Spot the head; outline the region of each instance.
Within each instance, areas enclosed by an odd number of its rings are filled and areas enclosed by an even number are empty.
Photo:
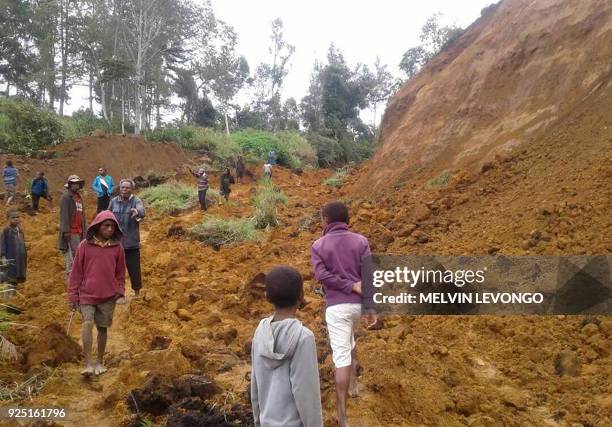
[[[119,192],[122,198],[127,199],[132,195],[135,186],[133,181],[129,179],[123,179],[120,181],[119,188]]]
[[[71,175],[70,177],[69,175],[67,182],[65,186],[67,188],[72,192],[78,192],[79,190],[83,188],[84,181],[80,179],[77,175]]]
[[[104,240],[108,240],[112,238],[115,232],[117,226],[116,222],[111,219],[108,219],[98,224],[95,233],[98,237]]]
[[[204,168],[199,168],[198,170],[198,174],[203,175],[205,172]]]
[[[39,179],[43,179],[44,177],[44,172],[40,171],[38,173],[37,171],[36,178]]]
[[[13,167],[13,162],[11,160],[7,160],[6,163],[6,167]]]
[[[105,176],[107,174],[107,170],[104,168],[100,167],[98,170],[98,174],[101,176]]]
[[[19,212],[15,209],[9,209],[7,212],[7,218],[9,226],[14,227],[18,226],[20,223],[20,216]]]
[[[295,269],[289,266],[277,266],[270,271],[266,276],[265,281],[266,297],[268,301],[274,305],[276,309],[298,309],[303,296],[303,280],[301,274]]]
[[[324,205],[321,211],[321,216],[322,222],[324,227],[329,224],[335,222],[343,222],[347,224],[349,223],[349,214],[348,207],[343,203],[339,201],[332,201]]]
[[[228,175],[232,174],[231,173],[229,168],[226,168],[225,170],[225,174]]]

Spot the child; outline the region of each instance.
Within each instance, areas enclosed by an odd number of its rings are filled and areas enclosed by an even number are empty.
[[[334,201],[325,205],[320,213],[324,230],[322,237],[313,243],[311,250],[311,257],[315,278],[323,284],[325,290],[326,308],[325,316],[335,368],[338,422],[341,427],[347,424],[346,411],[346,399],[350,389],[351,396],[357,394],[356,374],[357,370],[357,359],[354,334],[358,327],[362,309],[361,270],[362,260],[371,254],[368,241],[364,236],[348,231],[349,216],[348,209],[342,202]],[[368,327],[373,326],[376,322],[376,314],[370,313]]]
[[[122,233],[112,212],[103,210],[94,220],[87,230],[86,239],[79,244],[69,278],[69,285],[68,294],[71,310],[75,310],[80,307],[83,320],[82,329],[82,337],[85,360],[85,369],[81,372],[84,376],[99,375],[107,371],[102,362],[107,340],[107,328],[111,327],[116,300],[124,296],[125,282],[125,258],[124,251],[120,243]],[[93,326],[94,322],[98,331],[97,340],[97,363],[93,366],[92,357]]]
[[[31,189],[32,203],[32,210],[37,212],[39,208],[39,202],[41,197],[45,199],[49,202],[49,205],[51,205],[52,199],[50,195],[48,183],[47,179],[45,177],[43,171],[37,173],[36,177],[32,181]]]
[[[323,425],[315,338],[312,332],[296,319],[295,315],[303,296],[303,281],[299,271],[287,266],[278,266],[265,276],[266,299],[274,305],[274,314],[260,321],[253,338],[251,350],[252,363],[251,380],[251,399],[256,426],[293,426],[318,427]]]
[[[3,230],[0,236],[0,255],[5,266],[8,262],[8,270],[6,273],[6,279],[9,284],[8,292],[5,292],[5,297],[7,298],[16,293],[17,283],[22,283],[26,280],[27,258],[24,234],[20,222],[20,217],[19,212],[15,209],[8,209],[7,214],[8,224]]]

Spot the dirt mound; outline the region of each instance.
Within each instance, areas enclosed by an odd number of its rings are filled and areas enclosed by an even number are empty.
[[[26,370],[42,365],[51,366],[55,367],[63,363],[69,362],[73,363],[79,361],[81,354],[81,347],[71,337],[67,336],[65,332],[59,324],[55,323],[51,323],[42,329],[32,343],[25,350],[26,355],[25,366]]]
[[[427,65],[420,74],[408,82],[389,102],[381,127],[379,147],[373,159],[352,189],[355,194],[375,194],[420,175],[434,178],[444,170],[466,169],[471,172],[478,171],[482,165],[494,159],[496,154],[504,155],[519,145],[524,147],[550,134],[561,125],[571,121],[579,124],[583,118],[573,113],[586,104],[606,100],[599,110],[589,111],[593,119],[608,119],[612,94],[612,71],[609,59],[612,55],[612,4],[605,0],[587,0],[579,2],[564,0],[505,0],[478,20],[461,36]],[[590,137],[588,133],[571,142],[577,146]]]

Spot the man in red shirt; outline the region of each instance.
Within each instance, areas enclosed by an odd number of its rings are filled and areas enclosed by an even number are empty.
[[[60,200],[59,221],[60,219],[58,245],[59,249],[65,254],[66,264],[66,271],[67,277],[70,273],[72,264],[78,245],[84,237],[87,229],[85,215],[83,199],[79,191],[83,188],[84,182],[76,175],[71,175],[68,179],[65,185],[66,190]]]
[[[107,329],[111,326],[116,301],[124,296],[125,288],[125,256],[124,251],[120,243],[122,234],[114,214],[110,211],[106,210],[97,215],[87,231],[86,239],[79,244],[69,277],[68,294],[70,309],[75,310],[80,309],[83,318],[82,329],[82,337],[85,360],[85,368],[81,373],[86,376],[99,375],[107,371],[103,363],[103,358],[106,346],[108,333]],[[92,357],[93,329],[94,323],[98,332],[97,339],[97,361],[94,366]]]

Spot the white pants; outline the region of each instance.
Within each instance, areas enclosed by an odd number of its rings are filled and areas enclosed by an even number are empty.
[[[350,366],[352,361],[351,352],[355,346],[355,340],[354,335],[359,326],[362,310],[361,304],[348,303],[344,304],[339,304],[331,306],[326,309],[325,316],[332,352],[333,361],[336,368],[340,368]]]

